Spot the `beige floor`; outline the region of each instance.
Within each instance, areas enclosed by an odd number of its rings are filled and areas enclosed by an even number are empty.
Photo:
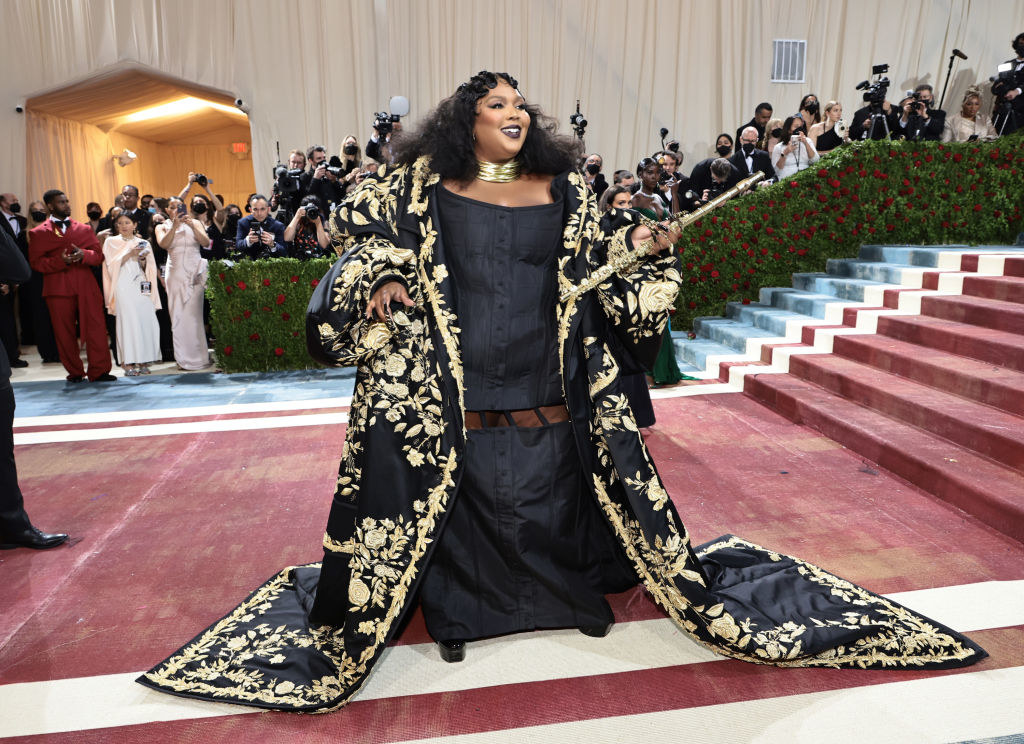
[[[11,383],[47,381],[58,381],[66,379],[67,373],[61,363],[43,363],[36,348],[32,346],[21,346],[21,358],[29,362],[29,367],[12,369]],[[188,372],[178,368],[174,362],[158,362],[150,366],[153,375],[188,374]],[[114,376],[124,377],[124,370],[115,365],[111,371]],[[215,371],[215,366],[211,366],[199,371],[206,372]],[[85,353],[82,349],[81,356],[85,365]]]

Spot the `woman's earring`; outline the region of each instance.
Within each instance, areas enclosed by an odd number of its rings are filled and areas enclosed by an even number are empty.
[[[476,142],[477,138],[476,137],[475,130],[472,134],[472,141],[475,142]]]

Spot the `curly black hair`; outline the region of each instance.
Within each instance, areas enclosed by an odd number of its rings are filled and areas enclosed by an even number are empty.
[[[397,165],[409,165],[422,155],[429,156],[432,169],[444,178],[467,184],[472,181],[479,169],[473,146],[473,128],[475,123],[477,102],[502,80],[517,89],[519,84],[509,73],[482,71],[459,86],[455,94],[443,100],[420,121],[416,129],[396,136],[392,144]],[[577,167],[582,151],[582,142],[570,136],[558,134],[556,120],[546,115],[536,105],[526,104],[526,110],[531,123],[518,158],[523,173],[557,174]]]

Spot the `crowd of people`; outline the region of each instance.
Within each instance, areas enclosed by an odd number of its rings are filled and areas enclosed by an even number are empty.
[[[65,195],[56,188],[30,203],[25,217],[15,194],[0,194],[0,223],[31,263],[33,276],[24,284],[0,283],[0,339],[11,367],[24,367],[18,344],[37,345],[43,362],[63,362],[70,381],[111,381],[111,350],[127,375],[147,374],[153,361],[174,361],[184,371],[209,367],[207,309],[204,304],[207,263],[211,259],[246,260],[293,257],[303,260],[335,256],[327,230],[328,215],[371,173],[392,162],[392,137],[401,137],[401,122],[378,118],[363,152],[355,135],[346,136],[333,156],[321,145],[292,150],[275,169],[271,195],[251,194],[244,205],[223,202],[204,174],[190,172],[179,194],[164,196],[141,194],[135,185],[125,186],[108,209],[93,201],[86,206],[87,223],[75,222]],[[993,85],[996,104],[991,116],[981,112],[982,88],[972,85],[962,97],[959,111],[950,116],[937,107],[931,85],[921,84],[894,104],[885,97],[886,87],[871,85],[848,124],[840,100],[821,101],[813,92],[802,96],[795,113],[778,117],[771,102],[760,102],[748,122],[715,138],[714,152],[685,171],[678,140],[663,141],[663,149],[639,160],[635,167],[614,170],[609,184],[600,153],[587,154],[578,164],[601,209],[633,208],[655,219],[700,207],[756,172],[765,174],[759,188],[812,166],[823,154],[860,139],[883,138],[956,142],[993,139],[1024,125],[1024,33],[1012,41],[1016,55]],[[665,367],[653,376],[655,384],[672,384],[682,378],[667,354]],[[83,369],[78,341],[85,342],[89,364]]]

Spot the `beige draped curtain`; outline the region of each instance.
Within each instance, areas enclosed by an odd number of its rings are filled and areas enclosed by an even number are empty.
[[[889,62],[893,99],[919,82],[932,83],[940,94],[950,51],[957,46],[971,57],[956,66],[945,108],[955,113],[967,84],[988,80],[997,63],[1010,57],[1012,35],[1024,30],[1024,4],[1017,0],[688,0],[523,0],[513,3],[478,0],[25,0],[4,0],[0,44],[3,66],[0,153],[0,190],[32,190],[23,200],[54,184],[72,191],[77,204],[106,193],[132,173],[101,162],[102,138],[80,126],[14,113],[15,103],[128,63],[238,96],[250,111],[253,161],[218,161],[214,184],[231,183],[233,169],[255,167],[255,186],[268,190],[278,141],[282,152],[316,143],[335,153],[342,138],[352,132],[365,144],[372,118],[394,94],[409,97],[413,121],[475,71],[487,68],[516,74],[525,95],[557,118],[563,131],[578,98],[589,123],[586,149],[603,154],[607,171],[634,164],[658,146],[658,129],[664,125],[682,144],[687,166],[709,155],[716,135],[749,120],[756,102],[770,100],[779,114],[792,113],[804,92],[843,101],[848,118],[860,103],[854,85],[869,76],[872,63]],[[773,38],[807,40],[806,82],[795,85],[769,82]],[[145,192],[175,191],[200,153],[178,153],[166,167],[140,155],[136,181]]]

